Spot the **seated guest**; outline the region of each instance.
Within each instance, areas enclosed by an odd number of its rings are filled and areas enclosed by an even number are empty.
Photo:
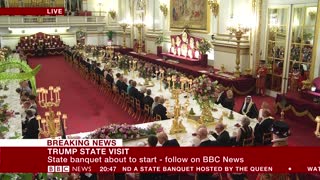
[[[197,131],[197,137],[199,138],[200,142],[199,147],[208,147],[213,146],[213,142],[208,138],[208,131],[206,127],[200,127]],[[211,174],[209,173],[198,173],[197,176],[198,178],[196,179],[201,180],[208,180],[213,179],[212,172]]]
[[[243,103],[239,113],[247,116],[251,118],[258,118],[258,112],[257,108],[255,104],[252,100],[252,97],[251,96],[247,96],[245,99],[244,103]]]
[[[163,148],[164,147],[180,147],[180,146],[177,140],[175,139],[173,139],[169,140],[167,134],[165,132],[161,132],[157,134],[157,136],[159,144],[161,144]]]
[[[37,108],[36,97],[35,95],[30,95],[29,97],[29,101],[31,104],[30,108],[32,108],[36,110],[37,112]]]
[[[259,110],[258,120],[259,118],[261,120],[262,119],[262,115],[263,109],[269,109],[269,104],[267,102],[263,101],[260,109]]]
[[[145,174],[147,173],[140,173],[140,178],[138,179],[143,180],[160,180],[164,179],[163,176],[163,174],[149,173]],[[158,142],[158,140],[157,136],[151,135],[148,138],[148,146],[151,147],[156,147]]]
[[[151,91],[152,90],[148,89],[147,88],[146,95],[143,100],[143,102],[145,105],[149,105],[149,106],[151,110],[154,101],[152,97],[151,96]]]
[[[215,90],[215,94],[214,94],[216,98],[216,102],[214,103],[219,104],[223,104],[221,103],[225,100],[226,96],[225,91],[224,91],[222,86],[220,85],[218,86],[217,86]]]
[[[216,133],[211,133],[212,136],[217,140],[212,143],[216,146],[230,146],[230,137],[228,131],[225,130],[225,125],[221,124],[223,123],[218,123],[217,125],[216,123],[215,129]]]
[[[125,92],[126,94],[127,92],[128,86],[127,82],[127,78],[123,78],[122,85],[122,89],[121,90]]]
[[[127,94],[129,94],[130,89],[132,86],[132,84],[133,80],[129,80],[129,83],[127,89]]]
[[[143,101],[145,96],[144,93],[146,92],[146,88],[144,87],[142,87],[137,95],[137,99],[141,102],[140,103],[142,110],[144,108],[144,104]]]
[[[132,98],[137,98],[138,96],[139,91],[136,89],[137,82],[135,81],[133,81],[131,85],[130,91],[129,92],[129,96],[134,97]]]
[[[197,132],[197,136],[200,140],[200,144],[199,145],[200,147],[211,146],[213,145],[213,143],[208,137],[208,131],[206,127],[202,127],[198,129]]]
[[[27,111],[26,109],[26,119],[23,123],[22,128],[23,126],[23,139],[38,139],[39,129],[38,121],[37,121],[33,110],[28,109]]]
[[[270,129],[274,120],[273,119],[271,116],[270,110],[268,109],[264,109],[262,112],[262,118],[260,121],[258,118],[258,122],[255,127],[254,130],[255,143],[259,145],[262,144],[268,144],[271,142],[263,142],[263,135],[266,133],[270,133]]]
[[[236,145],[242,146],[243,144],[244,139],[253,138],[254,136],[253,130],[252,127],[248,126],[250,125],[250,119],[248,117],[244,116],[243,116],[241,120],[241,125],[242,125],[240,129],[239,129],[237,134],[236,137]]]
[[[101,64],[99,63],[98,62],[95,68],[95,74],[97,75],[98,79],[97,78],[98,84],[101,84],[100,77],[101,76],[103,75],[103,70],[102,72],[100,68]]]
[[[24,102],[29,100],[29,98],[30,94],[28,92],[24,91],[22,91],[20,97],[20,104],[24,105],[23,104]]]
[[[21,84],[21,90],[22,92],[25,91],[29,93],[30,94],[32,94],[32,91],[29,85],[28,81],[23,81]]]
[[[102,76],[101,64],[99,63],[97,63],[95,69],[95,73],[100,76],[101,74]]]
[[[163,106],[163,105],[165,101],[163,97],[160,97],[159,102],[159,104],[158,105],[154,107],[153,112],[153,117],[156,117],[156,115],[160,115],[161,116],[161,120],[169,119],[167,117],[167,111],[166,107]]]
[[[107,80],[107,83],[108,81],[111,86],[112,88],[114,81],[113,74],[112,73],[112,69],[108,69],[107,72],[106,77],[105,75],[105,79]]]
[[[117,79],[116,84],[115,84],[119,92],[120,94],[121,92],[121,90],[123,85],[122,80],[123,82],[123,76],[119,73],[116,74]]]
[[[153,135],[150,135],[148,138],[147,143],[148,141],[148,146],[151,147],[156,147],[158,142],[158,140],[157,136]]]
[[[159,101],[160,97],[158,96],[157,95],[154,99],[154,101],[151,107],[151,114],[153,114],[153,111],[155,107],[159,104]]]
[[[223,102],[222,101],[222,106],[233,111],[234,106],[235,102],[232,90],[228,90],[226,93],[227,95]]]
[[[34,114],[36,113],[36,109],[33,105],[32,107],[32,103],[28,100],[26,100],[23,104],[23,108],[25,111],[27,110],[31,110],[35,113]]]

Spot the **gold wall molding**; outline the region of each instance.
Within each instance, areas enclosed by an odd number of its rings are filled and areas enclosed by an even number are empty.
[[[237,45],[236,44],[232,44],[220,43],[215,42],[211,44],[215,45],[214,46],[214,51],[219,52],[223,52],[227,53],[236,54],[237,49]],[[249,55],[249,45],[240,45],[240,55]]]
[[[264,41],[261,41],[260,34],[261,36],[262,18],[262,13],[263,1],[261,0],[253,0],[254,2],[255,7],[254,8],[256,17],[257,15],[258,20],[254,37],[256,38],[255,44],[253,49],[254,53],[255,56],[253,60],[254,60],[254,65],[253,70],[254,74],[256,70],[259,66],[261,58],[260,51],[261,47],[261,43]]]

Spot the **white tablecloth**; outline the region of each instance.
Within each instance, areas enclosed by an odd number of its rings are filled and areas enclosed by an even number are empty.
[[[5,134],[5,138],[7,138],[14,137],[16,132],[20,136],[21,136],[22,130],[22,125],[21,121],[22,119],[21,114],[23,111],[22,107],[20,104],[20,96],[16,91],[16,90],[19,86],[19,81],[15,81],[11,80],[11,81],[7,83],[7,87],[10,89],[6,91],[2,90],[0,90],[0,96],[2,96],[6,95],[7,97],[8,98],[4,99],[4,104],[6,104],[6,102],[9,106],[9,110],[13,110],[15,113],[14,114],[14,117],[10,118],[8,122],[9,128],[9,132]],[[13,69],[15,70],[8,70],[12,72],[17,72],[20,70],[16,69]],[[18,113],[20,114],[15,114],[16,113]]]

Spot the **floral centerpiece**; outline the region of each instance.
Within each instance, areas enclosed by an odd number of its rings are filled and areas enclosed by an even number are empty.
[[[210,102],[214,103],[215,99],[214,94],[216,85],[219,83],[216,81],[213,82],[207,75],[203,75],[201,76],[200,76],[193,81],[193,87],[194,97],[196,101],[200,104],[200,106],[205,102]]]
[[[9,131],[9,127],[7,123],[9,119],[9,118],[13,116],[13,111],[10,111],[9,108],[8,104],[3,104],[5,105],[1,105],[0,110],[0,139],[3,139],[4,138],[4,134],[8,132]]]
[[[112,125],[105,126],[96,130],[86,138],[91,139],[110,139],[108,138],[115,139],[122,139],[125,141],[142,138],[146,137],[149,135],[154,135],[159,132],[163,130],[162,126],[159,124],[153,124],[146,129],[140,128],[137,127],[133,125],[123,124],[122,125],[116,124],[110,124]]]
[[[13,116],[13,111],[9,110],[9,108],[8,104],[5,104],[1,106],[0,109],[0,121],[1,123],[5,123],[7,122],[9,118]]]
[[[200,119],[201,123],[211,122],[214,120],[212,116],[211,109],[215,101],[214,92],[215,92],[215,88],[218,83],[217,81],[211,81],[211,80],[207,75],[203,75],[201,76],[200,76],[193,81],[193,88],[194,98],[200,106],[202,110],[202,113]]]
[[[161,124],[155,123],[151,125],[148,127],[148,134],[151,135],[153,134],[154,135],[158,133],[163,132],[163,126],[162,128]]]
[[[199,44],[199,48],[198,46],[200,52],[201,52],[202,55],[208,53],[206,52],[210,52],[212,48],[212,44],[207,40],[206,39],[202,39]]]

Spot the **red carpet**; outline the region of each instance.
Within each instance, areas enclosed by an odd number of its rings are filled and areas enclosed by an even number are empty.
[[[80,77],[79,73],[75,70],[65,61],[63,56],[50,56],[52,57],[32,58],[28,61],[32,67],[42,63],[42,68],[37,77],[37,87],[47,87],[50,85],[57,86],[61,86],[62,92],[61,91],[62,102],[59,109],[64,113],[68,113],[67,130],[68,134],[91,131],[104,125],[112,123],[127,123],[131,124],[135,122],[131,117],[104,95],[99,92],[97,87]],[[289,140],[290,146],[320,146],[320,140],[314,136],[315,125],[313,126],[302,124],[299,122],[286,119],[290,126],[291,127],[292,135]],[[252,95],[253,99],[259,109],[263,101],[265,101],[269,103],[272,108],[275,104],[274,98],[265,96],[265,97],[256,96]],[[236,99],[235,111],[239,112],[240,109],[245,96],[238,96]],[[274,108],[270,110],[274,112]]]
[[[50,57],[35,58],[31,58],[28,63],[33,67],[41,63],[42,68],[36,78],[37,82],[37,87],[43,87],[47,88],[51,85],[61,87],[61,104],[58,110],[68,115],[67,126],[67,134],[71,134],[91,131],[102,126],[112,123],[133,123],[132,118],[128,114],[123,112],[120,108],[115,107],[114,103],[108,99],[105,95],[101,94],[97,88],[92,84],[80,77],[79,73],[75,70],[65,61],[63,56],[48,56]],[[43,112],[41,108],[39,112]]]

